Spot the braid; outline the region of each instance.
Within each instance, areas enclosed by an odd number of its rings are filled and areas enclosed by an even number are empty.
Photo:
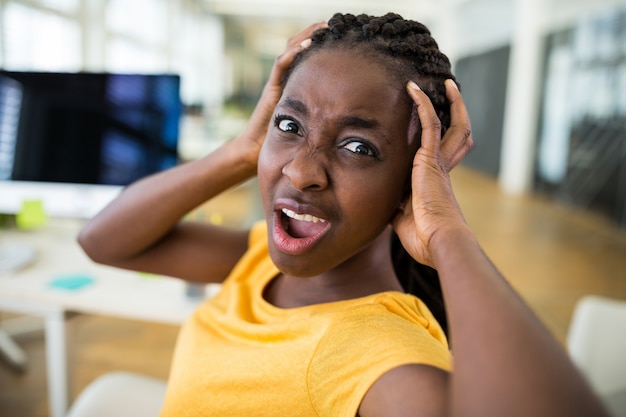
[[[448,334],[447,318],[443,296],[437,271],[430,267],[416,262],[406,251],[402,245],[398,236],[394,233],[392,236],[391,247],[393,265],[401,285],[406,292],[414,295],[423,301],[428,307],[442,328],[444,333]]]
[[[312,45],[297,55],[290,69],[285,75],[283,81],[283,87],[296,66],[318,51],[332,49],[344,49],[356,50],[364,56],[382,65],[402,89],[409,80],[414,80],[429,97],[442,125],[442,136],[450,125],[450,104],[447,98],[444,83],[446,79],[456,80],[451,71],[450,61],[439,49],[429,30],[422,24],[415,21],[402,19],[401,15],[390,13],[380,17],[364,15],[336,14],[328,21],[328,28],[318,29],[312,37]],[[394,234],[390,245],[394,269],[404,290],[420,298],[429,308],[443,329],[447,334],[447,322],[443,297],[437,272],[433,268],[417,263],[404,249],[398,237]],[[407,94],[407,105],[413,104]]]

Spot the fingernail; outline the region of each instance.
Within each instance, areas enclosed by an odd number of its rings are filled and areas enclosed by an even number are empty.
[[[420,87],[413,81],[411,80],[407,83],[407,87],[416,90],[421,91]]]
[[[458,86],[455,81],[451,79],[448,79],[445,81],[452,85],[454,89],[459,90],[458,87]]]
[[[312,41],[311,38],[306,38],[308,39],[303,40],[300,44],[301,47],[305,48],[311,45]]]

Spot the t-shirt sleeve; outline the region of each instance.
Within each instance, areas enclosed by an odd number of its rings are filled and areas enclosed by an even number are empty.
[[[258,221],[251,227],[248,239],[249,249],[259,244],[263,244],[267,238],[267,225],[265,221]]]
[[[380,313],[385,307],[372,305],[355,315],[350,316],[329,330],[319,345],[309,371],[309,389],[314,407],[320,411],[320,415],[355,415],[362,400],[367,391],[380,376],[399,366],[410,364],[421,364],[433,366],[449,371],[452,366],[452,358],[445,341],[437,340],[422,323],[417,323],[392,314]]]

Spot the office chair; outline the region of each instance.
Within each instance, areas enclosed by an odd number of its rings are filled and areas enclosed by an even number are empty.
[[[626,417],[626,300],[618,300],[595,296],[584,296],[576,305],[569,328],[567,339],[567,347],[571,358],[586,377],[591,385],[614,417]]]
[[[157,417],[162,407],[166,388],[166,382],[155,378],[126,372],[111,372],[99,377],[87,386],[72,405],[66,417]]]

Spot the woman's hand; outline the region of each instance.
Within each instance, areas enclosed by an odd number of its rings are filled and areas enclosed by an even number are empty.
[[[268,80],[263,90],[260,98],[243,133],[236,139],[239,141],[245,141],[247,146],[237,148],[249,151],[247,159],[252,166],[256,167],[259,152],[265,138],[270,121],[276,106],[282,94],[281,80],[291,65],[296,55],[310,45],[310,38],[316,30],[327,26],[327,22],[319,22],[309,26],[288,40],[285,51],[276,59]]]
[[[469,118],[461,95],[454,81],[446,80],[446,94],[451,103],[451,126],[441,139],[441,124],[427,95],[413,82],[408,82],[407,89],[416,106],[422,128],[421,137],[421,146],[414,157],[411,182],[411,195],[393,221],[393,226],[403,245],[410,255],[419,262],[434,267],[431,252],[431,244],[434,236],[441,231],[455,229],[467,230],[466,224],[453,192],[448,172],[469,152],[473,143]]]

